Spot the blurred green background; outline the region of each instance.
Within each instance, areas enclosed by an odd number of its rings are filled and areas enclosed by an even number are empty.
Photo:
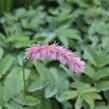
[[[0,109],[109,109],[109,0],[0,0]],[[79,57],[86,62],[85,69],[85,73],[81,75],[76,74],[60,63],[49,59],[45,59],[40,61],[35,61],[29,60],[25,65],[25,81],[26,95],[24,89],[23,61],[25,53],[25,49],[30,46],[39,42],[43,44],[52,44],[56,42],[60,45],[67,47]]]

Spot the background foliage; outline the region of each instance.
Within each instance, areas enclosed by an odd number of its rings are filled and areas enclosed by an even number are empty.
[[[0,0],[0,13],[2,16],[0,19],[1,28],[0,39],[0,109],[109,109],[109,44],[109,1],[107,0],[50,0],[18,0],[20,1],[14,0]],[[24,49],[39,41],[43,44],[56,42],[60,45],[66,46],[72,50],[78,56],[85,60],[86,64],[85,69],[85,73],[81,75],[77,75],[66,67],[59,63],[59,62],[48,59],[43,60],[39,62],[29,60],[25,65],[25,80],[26,94],[24,97],[23,65]],[[11,12],[9,13],[6,12],[11,10]]]

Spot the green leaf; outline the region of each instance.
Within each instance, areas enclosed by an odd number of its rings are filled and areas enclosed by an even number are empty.
[[[77,91],[70,90],[62,93],[57,93],[56,95],[56,99],[60,102],[64,102],[68,100],[76,98],[78,95]]]
[[[109,109],[109,106],[101,105],[97,106],[93,109]]]
[[[46,82],[40,78],[36,79],[38,80],[33,81],[31,85],[29,86],[28,91],[31,92],[32,92],[43,89],[46,85]]]
[[[108,52],[109,50],[108,43],[109,45],[109,37],[107,35],[106,37],[102,37],[102,45],[104,49]]]
[[[63,79],[59,81],[58,86],[57,85],[58,91],[59,93],[63,93],[69,89],[70,85],[69,81],[67,79]],[[62,85],[62,83],[63,83],[63,84]]]
[[[53,41],[53,39],[57,36],[53,33],[48,33],[46,38],[45,39],[44,43],[46,44],[47,43],[51,43],[49,42]]]
[[[3,93],[4,91],[3,96],[4,101],[7,101],[20,92],[24,86],[23,75],[22,69],[18,68],[20,67],[15,67],[15,69],[14,67],[6,78],[5,83],[4,81]],[[26,74],[25,79],[27,79],[29,75],[29,73],[30,71],[26,69],[25,68],[25,72]]]
[[[61,78],[59,76],[57,69],[53,68],[50,68],[50,74],[52,75],[50,75],[54,85],[57,87],[58,87],[60,82],[61,82]]]
[[[19,96],[15,98],[13,98],[16,102],[23,105],[32,106],[40,104],[40,100],[35,97],[31,96],[26,96],[26,94],[24,98],[24,96]]]
[[[75,109],[81,109],[83,100],[81,97],[78,97],[75,104]]]
[[[33,41],[29,41],[21,42],[17,41],[19,42],[16,42],[15,46],[16,48],[20,48],[24,47],[31,46],[34,44],[34,39]]]
[[[9,109],[24,109],[22,106],[13,101],[9,102],[11,103],[5,105],[6,108]]]
[[[58,86],[60,82],[61,81],[56,69],[52,68],[50,70],[44,66],[41,62],[34,62],[35,65],[38,72],[43,80],[48,82],[48,84],[54,85],[58,87]]]
[[[94,49],[93,51],[93,49],[89,47],[85,47],[84,54],[85,52],[85,56],[83,57],[86,57],[92,64],[97,65],[96,61],[97,59],[97,55],[95,51]]]
[[[65,69],[65,73],[67,77],[75,77],[75,76],[74,72],[73,74],[71,70],[64,65],[62,64],[60,64],[60,66],[64,71]]]
[[[109,101],[109,90],[105,90],[107,91],[104,91],[103,95],[107,101],[108,103]]]
[[[42,79],[46,81],[47,80],[51,82],[53,82],[50,75],[51,75],[51,72],[40,62],[35,61],[33,62],[36,68]]]
[[[95,105],[95,100],[98,99],[96,100],[101,100],[102,99],[100,95],[94,92],[90,92],[92,93],[85,93],[81,96],[84,100],[90,107],[90,109],[93,109]]]
[[[101,81],[97,83],[96,84],[96,88],[98,92],[105,91],[109,89],[109,81]]]
[[[64,94],[64,99],[67,100],[73,99],[77,97],[78,96],[77,91],[69,90],[70,91],[66,91]]]
[[[50,98],[54,96],[57,92],[57,88],[53,86],[47,86],[49,87],[45,88],[45,96],[46,98]]]
[[[64,27],[58,27],[60,28],[56,29],[55,33],[57,34],[57,36],[61,37],[59,36],[63,37],[63,36],[67,38],[68,39],[74,39],[79,40],[80,39],[79,32],[77,30],[73,29],[67,28],[63,26]]]
[[[95,92],[91,92],[89,93],[85,93],[81,96],[83,97],[85,96],[89,96],[93,99],[100,100],[103,98],[100,96],[101,95]]]
[[[44,109],[42,108],[47,109],[60,109],[57,107],[59,107],[56,103],[56,105],[55,107],[55,102],[58,103],[55,101],[53,101],[53,103],[54,105],[51,104],[50,100],[45,98],[46,97],[41,96],[41,102],[38,106],[39,109]],[[53,107],[52,108],[52,106],[53,106]]]
[[[85,66],[85,70],[84,71],[86,75],[92,79],[95,79],[95,72],[96,72],[93,67],[87,64]]]
[[[89,47],[85,47],[85,51],[84,49],[85,55],[83,56],[89,60],[89,62],[90,62],[97,67],[102,67],[108,64],[109,64],[109,60],[108,62],[109,58],[109,56],[106,54],[102,52],[98,51],[94,48]]]
[[[59,36],[59,39],[62,44],[67,47],[69,44],[69,43],[68,39],[64,36]]]
[[[85,94],[82,96],[85,101],[90,107],[90,109],[93,109],[94,107],[94,102],[95,100],[89,95],[91,94]]]
[[[0,42],[4,40],[5,40],[5,38],[4,34],[0,33]]]
[[[4,51],[0,46],[0,61],[2,59],[4,52]]]
[[[62,93],[68,90],[69,88],[69,81],[62,76],[64,75],[59,75],[59,72],[54,68],[50,68],[51,77],[53,82],[52,84],[57,88],[58,92],[58,93]],[[62,79],[62,77],[63,77],[63,78]],[[62,85],[62,83],[63,83],[63,84]]]
[[[70,109],[68,108],[72,108],[72,103],[69,102],[69,101],[65,101],[61,103],[65,106],[63,107]]]
[[[3,88],[0,83],[0,106],[3,106],[4,103],[3,98]]]
[[[109,76],[109,68],[107,67],[100,69],[96,74],[95,76],[95,80],[100,80],[101,79]]]
[[[8,41],[17,42],[17,41],[21,42],[25,42],[28,41],[28,38],[23,35],[25,34],[21,33],[15,33],[17,34],[13,34],[9,37]]]
[[[84,90],[84,88],[88,88],[86,89],[90,88],[90,84],[85,83],[81,81],[76,81],[72,83],[71,86],[71,87],[81,91],[82,90]]]
[[[19,65],[22,66],[23,66],[23,60],[22,60],[24,57],[24,53],[23,52],[19,52],[21,53],[17,55],[17,60]]]
[[[86,85],[84,85],[78,89],[78,94],[81,95],[86,94],[84,93],[96,92],[97,91],[96,88]]]
[[[14,57],[10,55],[8,55],[4,57],[0,62],[0,77],[1,79],[2,75],[4,75],[11,67],[14,61]]]
[[[56,99],[60,102],[61,102],[65,101],[64,96],[64,94],[62,93],[57,93],[56,95]]]

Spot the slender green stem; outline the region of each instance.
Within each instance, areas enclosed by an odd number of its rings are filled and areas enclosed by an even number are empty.
[[[25,73],[25,61],[23,61],[23,76],[24,88],[24,93],[23,91],[24,95],[24,99],[25,98],[26,92],[26,86]]]

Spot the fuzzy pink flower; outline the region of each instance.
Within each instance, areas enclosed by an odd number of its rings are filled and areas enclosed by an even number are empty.
[[[37,45],[33,45],[32,47],[26,49],[26,55],[25,59],[31,58],[35,60],[38,60],[46,58],[52,58],[53,60],[57,60],[61,62],[62,64],[66,65],[73,71],[77,73],[81,73],[84,72],[84,66],[85,62],[81,60],[79,60],[81,59],[77,57],[71,52],[65,48],[57,45],[56,44],[50,45],[43,45],[35,44]]]

